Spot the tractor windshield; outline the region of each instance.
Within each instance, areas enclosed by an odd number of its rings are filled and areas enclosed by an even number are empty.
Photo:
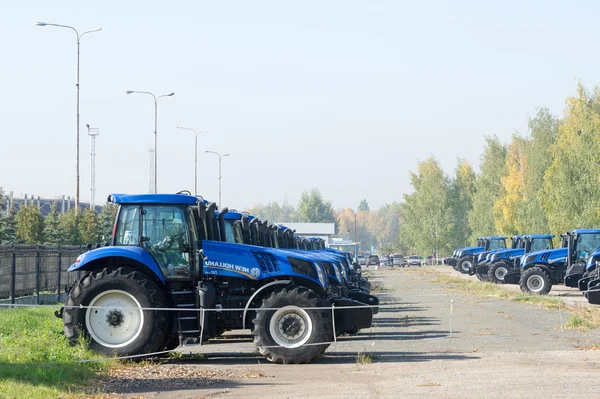
[[[500,239],[502,240],[491,240],[489,250],[505,249],[506,248],[506,244],[504,239]]]
[[[553,249],[552,240],[553,239],[547,238],[534,238],[536,239],[532,239],[531,248],[530,252],[540,251]]]
[[[234,243],[236,242],[234,233],[234,229],[233,226],[234,220],[230,219],[226,219],[225,222],[225,230],[226,242],[230,243]]]
[[[600,246],[600,233],[589,233],[585,234],[579,234],[577,237],[574,250],[574,256],[578,259],[584,259],[596,249]]]

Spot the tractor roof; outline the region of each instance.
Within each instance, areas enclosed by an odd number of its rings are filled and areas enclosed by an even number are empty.
[[[193,205],[197,203],[200,199],[194,196],[183,194],[111,194],[108,199],[108,201],[120,204],[178,204]]]
[[[533,235],[529,235],[525,236],[525,238],[542,239],[550,239],[554,237],[554,235],[546,234],[531,234]]]
[[[600,229],[577,229],[573,231],[573,233],[578,234],[598,234],[600,233]]]
[[[504,240],[508,237],[504,236],[490,236],[489,239],[492,240]]]

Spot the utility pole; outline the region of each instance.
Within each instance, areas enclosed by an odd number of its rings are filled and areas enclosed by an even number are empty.
[[[99,134],[99,128],[91,128],[89,124],[86,124],[88,130],[88,134],[91,138],[90,161],[90,193],[90,209],[95,210],[95,168],[96,164],[95,160],[96,156],[96,138]]]
[[[150,147],[149,152],[150,156],[149,181],[149,193],[151,193],[155,192],[155,185],[156,187],[155,180],[155,149]]]

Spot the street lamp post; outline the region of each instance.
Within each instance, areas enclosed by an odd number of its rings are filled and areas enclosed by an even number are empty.
[[[222,176],[221,171],[221,159],[230,155],[231,154],[224,154],[222,155],[217,152],[211,151],[205,151],[205,153],[209,153],[214,154],[218,156],[218,180],[219,184],[218,193],[219,201],[219,205],[220,207],[222,203],[221,200],[221,180]]]
[[[42,27],[48,26],[71,29],[76,33],[77,39],[76,77],[76,167],[75,202],[75,211],[79,210],[80,177],[79,168],[80,163],[79,158],[80,147],[79,143],[80,131],[80,87],[79,80],[80,72],[79,74],[80,56],[80,39],[86,34],[100,31],[102,28],[93,29],[80,34],[75,28],[71,26],[41,22],[37,22],[36,25]]]
[[[155,137],[154,150],[154,193],[157,194],[157,108],[158,100],[163,97],[169,97],[174,95],[175,93],[173,92],[156,97],[153,93],[144,91],[134,91],[128,90],[125,94],[144,94],[151,95],[154,100],[154,133]]]
[[[198,136],[201,134],[209,132],[209,130],[203,130],[197,131],[193,129],[185,127],[178,127],[180,126],[176,127],[179,129],[188,130],[193,132],[195,136],[195,156],[194,160],[195,164],[194,171],[194,195],[198,196],[197,195],[197,166]]]

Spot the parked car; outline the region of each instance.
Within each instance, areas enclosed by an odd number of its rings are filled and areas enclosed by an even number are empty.
[[[376,265],[374,266],[379,266],[380,262],[379,257],[378,255],[370,255],[367,257],[366,266]]]
[[[367,257],[363,255],[358,255],[358,262],[360,266],[366,265],[367,263]]]
[[[417,266],[421,267],[422,265],[422,258],[416,255],[412,255],[407,258],[407,262],[408,266]]]
[[[389,264],[388,257],[386,256],[381,256],[379,257],[380,265],[383,266],[388,266]]]
[[[405,260],[403,255],[398,253],[391,255],[392,261],[391,266],[404,266],[405,264]]]

